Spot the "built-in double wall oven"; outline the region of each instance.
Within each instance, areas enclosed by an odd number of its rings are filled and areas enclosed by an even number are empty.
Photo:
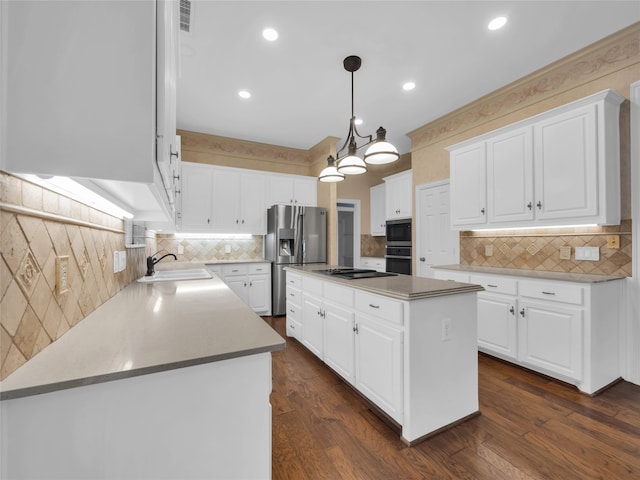
[[[385,251],[386,267],[386,271],[389,272],[411,275],[412,271],[412,230],[411,219],[400,219],[396,220],[387,220],[386,225],[386,247]]]

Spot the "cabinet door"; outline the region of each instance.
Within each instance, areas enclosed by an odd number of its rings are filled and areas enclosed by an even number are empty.
[[[324,327],[323,309],[322,299],[303,292],[302,319],[303,326],[302,331],[302,343],[321,359],[323,359]]]
[[[266,212],[267,208],[265,204],[265,178],[263,174],[255,173],[246,173],[241,176],[240,207],[240,212],[241,222],[239,231],[259,235],[266,235]]]
[[[227,233],[239,231],[241,225],[240,210],[240,173],[236,171],[222,170],[214,169],[213,174],[212,199],[212,223],[215,231]]]
[[[317,206],[317,179],[313,178],[294,178],[293,183],[293,202],[295,205],[308,206]]]
[[[211,199],[212,183],[212,170],[207,167],[182,162],[181,195],[181,228],[185,231],[210,231],[212,227]]]
[[[478,293],[477,298],[477,303],[478,311],[477,315],[478,321],[478,345],[485,351],[496,353],[503,357],[507,357],[513,359],[517,359],[517,329],[516,306],[515,298],[503,295],[499,295],[488,293]]]
[[[534,215],[533,180],[533,160],[532,127],[528,126],[487,140],[487,178],[488,220],[490,224],[497,224],[507,222],[532,220]]]
[[[385,184],[381,184],[370,188],[370,220],[371,236],[386,236],[385,207]]]
[[[389,178],[385,178],[385,199],[386,219],[408,218],[412,216],[412,180],[411,171]]]
[[[401,423],[403,407],[403,334],[402,330],[375,320],[370,317],[356,313],[356,387],[368,398],[375,403],[395,420]]]
[[[480,142],[467,147],[452,151],[450,157],[451,197],[451,219],[453,227],[476,225],[482,225],[486,223],[486,152],[485,142]]]
[[[325,362],[347,381],[353,385],[355,382],[355,365],[354,310],[338,306],[327,302],[325,305],[325,334],[324,357]]]
[[[520,324],[518,335],[519,340],[518,344],[519,360],[525,364],[578,381],[582,380],[583,372],[583,309],[571,308],[547,302],[522,301],[519,305]]]
[[[598,214],[598,168],[596,126],[596,105],[590,105],[539,122],[534,125],[535,153],[534,163],[536,215],[536,219],[572,219]]]
[[[249,277],[248,302],[249,306],[255,311],[259,313],[267,313],[270,309],[270,284],[268,275],[250,275]]]
[[[293,204],[294,198],[293,183],[290,177],[276,174],[268,176],[267,180],[268,184],[268,197],[267,208],[273,205],[280,204],[288,205]]]
[[[241,299],[246,303],[248,303],[248,284],[246,276],[225,276],[224,280],[227,286]]]

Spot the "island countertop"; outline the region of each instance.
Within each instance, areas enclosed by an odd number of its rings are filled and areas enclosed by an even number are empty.
[[[346,286],[402,300],[408,301],[426,298],[474,292],[485,290],[479,285],[462,283],[400,274],[393,276],[353,279],[345,279],[316,272],[316,270],[322,270],[336,268],[346,268],[341,266],[322,264],[309,264],[307,265],[289,266],[285,270],[311,275],[324,280],[342,284]]]
[[[44,349],[0,383],[0,399],[5,400],[185,367],[282,349],[286,342],[267,324],[236,296],[220,279],[213,275],[212,279],[143,283],[133,282],[93,312],[58,340]],[[191,262],[188,268],[195,268]]]
[[[597,283],[623,279],[627,277],[620,275],[603,275],[559,272],[523,269],[518,269],[495,267],[476,266],[456,264],[442,265],[434,266],[431,268],[468,273],[490,274],[525,277],[532,279],[554,280],[581,283]]]

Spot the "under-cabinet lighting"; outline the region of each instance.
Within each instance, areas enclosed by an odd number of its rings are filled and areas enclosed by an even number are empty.
[[[191,239],[251,239],[253,235],[249,234],[220,233],[187,233],[182,232],[174,234],[176,238]]]
[[[131,219],[134,215],[82,185],[67,177],[58,176],[46,177],[41,177],[37,175],[26,174],[24,175],[18,175],[20,178],[72,199],[116,217]]]
[[[600,226],[596,224],[582,224],[580,225],[570,225],[548,226],[517,227],[494,228],[478,229],[472,229],[471,232],[479,232],[484,233],[504,231],[516,231],[529,230],[552,229],[579,228],[594,227]]]

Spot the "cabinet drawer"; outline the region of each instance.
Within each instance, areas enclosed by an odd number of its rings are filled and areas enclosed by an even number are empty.
[[[354,303],[354,290],[343,285],[334,284],[330,282],[326,282],[324,285],[324,299],[349,307],[353,307]]]
[[[519,283],[520,295],[525,297],[582,305],[584,296],[584,288],[580,285],[543,282],[538,282],[522,280]]]
[[[401,302],[377,295],[359,291],[355,291],[355,307],[358,312],[365,313],[382,319],[389,322],[401,325],[403,324],[403,305]]]
[[[271,268],[270,264],[266,263],[257,263],[255,264],[249,264],[248,267],[248,273],[251,274],[265,274],[270,273],[271,269]]]
[[[290,272],[286,272],[286,282],[287,286],[291,286],[295,288],[300,289],[301,287],[301,278],[299,275],[293,274]]]
[[[434,270],[434,278],[439,280],[454,281],[464,283],[469,283],[469,275],[465,273],[455,272],[448,270]]]
[[[301,317],[300,315],[300,311],[301,307],[295,303],[290,302],[292,301],[287,301],[286,308],[286,315],[288,319],[291,318],[298,322],[299,322]]]
[[[298,305],[301,305],[302,299],[302,295],[300,290],[292,287],[293,286],[287,285],[286,292],[286,297],[287,305],[288,307],[289,303],[294,303]]]
[[[515,295],[517,294],[517,279],[494,276],[478,275],[471,275],[469,282],[473,284],[478,284],[483,286],[487,292],[502,293],[502,294]]]
[[[224,265],[222,268],[222,272],[224,276],[242,275],[246,275],[248,271],[248,266],[245,264],[232,264],[228,265]]]

